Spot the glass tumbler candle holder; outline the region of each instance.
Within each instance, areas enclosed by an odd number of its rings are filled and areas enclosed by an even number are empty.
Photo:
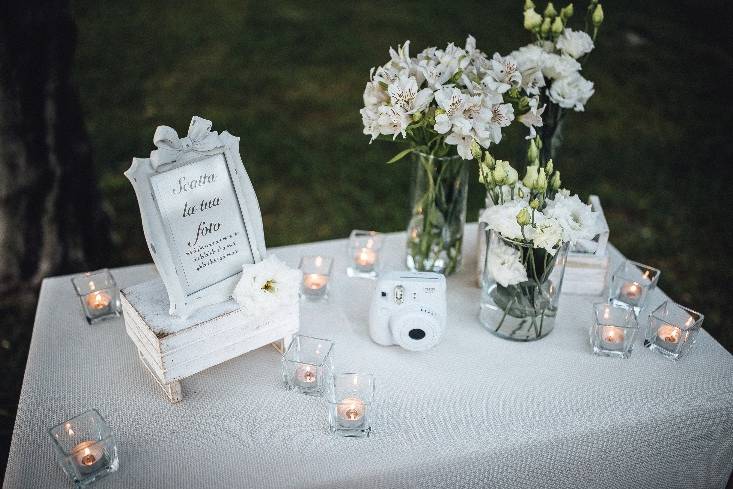
[[[625,358],[630,357],[639,328],[637,318],[633,310],[627,307],[606,303],[596,303],[594,307],[594,321],[589,333],[591,345],[594,353],[598,355]]]
[[[348,251],[349,257],[349,265],[347,269],[347,275],[351,277],[376,278],[379,270],[379,255],[383,240],[383,234],[373,231],[353,230],[350,235]]]
[[[676,360],[687,352],[695,341],[704,319],[702,314],[668,300],[651,312],[645,332],[644,346],[663,355],[669,359]]]
[[[119,293],[119,289],[112,275],[108,269],[104,269],[93,272],[89,272],[72,277],[72,282],[76,292],[80,299],[85,316],[89,324],[93,324],[99,321],[109,318],[119,316],[121,307]]]
[[[637,317],[646,304],[649,294],[657,285],[661,272],[657,269],[634,261],[626,260],[619,266],[613,274],[609,291],[609,301],[615,305],[632,308],[637,315]]]
[[[70,477],[77,488],[82,488],[107,475],[117,470],[119,465],[116,444],[109,428],[103,418],[95,408],[81,414],[50,429],[49,433],[53,442],[59,463],[66,474]]]
[[[303,280],[301,288],[301,295],[308,300],[315,301],[324,301],[328,299],[329,282],[334,258],[326,256],[305,256],[301,258],[299,267],[303,274]]]
[[[282,368],[283,380],[287,389],[295,389],[304,394],[316,396],[321,396],[325,391],[333,373],[333,359],[332,352],[334,343],[329,340],[296,334],[282,358]]]
[[[371,413],[374,396],[375,386],[374,376],[370,374],[348,373],[334,375],[328,392],[329,426],[331,432],[348,437],[367,437],[371,432]]]

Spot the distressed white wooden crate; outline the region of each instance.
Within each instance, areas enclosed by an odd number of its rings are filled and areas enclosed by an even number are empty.
[[[585,295],[601,295],[605,288],[608,274],[609,260],[607,249],[609,237],[609,228],[598,196],[592,194],[588,200],[594,211],[599,212],[602,223],[602,232],[593,240],[585,244],[588,251],[580,251],[576,249],[569,252],[563,282],[562,293]],[[477,283],[481,287],[486,258],[486,239],[485,230],[479,223],[478,230],[478,249]],[[492,205],[487,197],[486,206]],[[479,211],[479,216],[483,213],[483,209]]]
[[[286,345],[299,328],[299,302],[282,308],[262,321],[253,321],[236,302],[231,300],[203,308],[185,319],[169,315],[168,295],[162,281],[158,279],[123,289],[121,293],[122,309],[127,333],[136,346],[141,360],[172,403],[183,399],[180,380],[252,350],[279,341]]]

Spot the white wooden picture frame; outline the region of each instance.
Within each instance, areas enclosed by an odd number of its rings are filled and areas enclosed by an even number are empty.
[[[259,262],[265,255],[266,251],[261,213],[254,190],[239,153],[239,139],[225,131],[220,134],[211,131],[211,121],[193,116],[187,137],[179,138],[175,130],[167,126],[158,126],[153,141],[157,149],[152,151],[149,158],[133,158],[132,165],[125,173],[134,188],[140,209],[145,237],[153,259],[168,294],[170,315],[186,318],[198,309],[228,300],[241,274],[242,264]]]

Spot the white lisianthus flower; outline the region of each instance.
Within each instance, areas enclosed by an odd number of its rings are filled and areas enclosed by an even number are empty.
[[[522,230],[517,221],[517,216],[521,210],[529,208],[527,200],[512,200],[503,204],[491,206],[483,212],[479,221],[486,223],[487,227],[496,231],[506,238],[511,239],[523,239]]]
[[[271,314],[283,305],[297,302],[303,273],[297,269],[292,269],[274,255],[270,255],[259,263],[243,265],[242,275],[232,294],[233,299],[244,308],[247,313],[252,316],[262,318]]]
[[[490,62],[490,68],[488,71],[488,75],[483,81],[490,89],[502,94],[506,92],[511,88],[520,86],[522,81],[522,76],[518,69],[516,61],[511,56],[503,57],[496,52]]]
[[[557,219],[550,217],[545,217],[540,223],[535,225],[535,231],[532,239],[534,247],[544,249],[549,253],[554,256],[557,250],[557,246],[563,241],[563,228]]]
[[[416,79],[412,76],[401,75],[396,82],[388,85],[387,92],[391,100],[392,105],[398,108],[407,114],[412,114],[423,111],[429,104],[433,97],[432,90],[426,88],[418,91],[418,85]]]
[[[581,70],[581,65],[573,58],[567,55],[560,55],[552,53],[545,53],[542,58],[542,73],[547,77],[553,79],[558,79],[568,77],[576,73]]]
[[[568,28],[566,28],[561,36],[557,40],[556,45],[563,53],[577,59],[593,50],[594,44],[590,36],[586,32],[580,31],[574,31]]]
[[[521,261],[521,251],[505,244],[500,240],[496,240],[490,244],[488,251],[487,269],[495,281],[502,286],[506,287],[524,282],[528,280],[527,272],[525,267]]]
[[[526,113],[519,116],[518,120],[529,128],[529,135],[524,139],[533,139],[536,135],[535,127],[542,127],[543,125],[542,115],[546,107],[544,104],[541,108],[538,108],[539,98],[534,96],[529,103],[530,110]]]
[[[594,93],[594,83],[583,78],[580,74],[576,73],[570,76],[556,80],[552,84],[549,91],[550,99],[555,103],[557,103],[560,107],[577,111],[584,111],[584,107],[588,100]]]
[[[563,241],[567,241],[572,244],[579,240],[592,240],[601,230],[601,224],[598,217],[598,213],[593,211],[590,205],[583,203],[579,198],[577,194],[570,196],[565,192],[558,192],[553,199],[547,200],[546,208],[543,211],[546,216],[557,220],[563,231]]]

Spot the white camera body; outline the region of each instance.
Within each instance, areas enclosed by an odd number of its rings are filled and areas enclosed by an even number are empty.
[[[398,345],[407,350],[414,351],[423,351],[435,346],[441,339],[445,329],[447,312],[446,283],[445,277],[441,274],[430,272],[402,272],[394,271],[384,274],[377,283],[370,309],[369,327],[371,339],[382,346]]]

